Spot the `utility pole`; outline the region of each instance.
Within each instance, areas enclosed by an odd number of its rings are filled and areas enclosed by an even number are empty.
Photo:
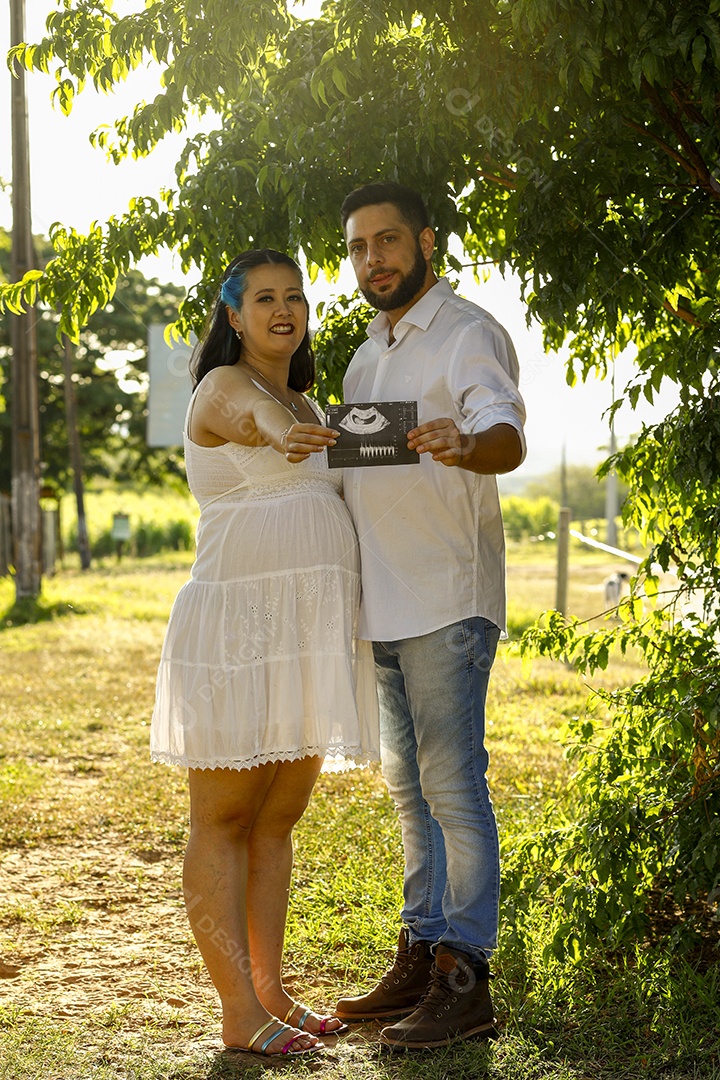
[[[78,530],[78,546],[82,570],[90,569],[91,556],[84,505],[84,496],[82,454],[77,421],[77,407],[73,374],[73,352],[70,339],[63,333],[64,363],[64,386],[66,422],[71,465],[73,473],[73,485],[76,499]]]
[[[36,311],[32,306],[22,315],[10,315],[12,355],[12,510],[16,596],[17,600],[38,597],[41,585],[41,522],[39,496],[40,468],[39,411],[38,405]],[[11,276],[13,281],[19,281],[35,264],[31,220],[28,120],[24,70],[20,68],[13,71],[11,104],[12,122],[12,202],[13,214]],[[11,47],[24,41],[25,0],[10,0],[11,22]]]

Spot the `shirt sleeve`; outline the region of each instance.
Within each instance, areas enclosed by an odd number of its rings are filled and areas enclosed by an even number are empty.
[[[461,418],[460,429],[465,435],[485,431],[498,424],[508,424],[517,430],[522,445],[522,461],[526,455],[526,444],[523,430],[526,413],[524,403],[518,388],[519,376],[519,365],[511,339],[503,327],[493,321],[478,321],[468,325],[459,338],[449,367],[448,376],[451,392]]]

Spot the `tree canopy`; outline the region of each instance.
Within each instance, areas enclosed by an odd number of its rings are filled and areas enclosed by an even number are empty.
[[[173,474],[182,476],[181,460],[174,450],[149,449],[146,442],[147,404],[147,326],[151,323],[170,323],[175,317],[185,289],[146,279],[137,269],[131,269],[119,281],[112,301],[92,315],[74,352],[73,371],[85,477],[103,475],[119,479],[157,479]],[[71,479],[65,407],[63,345],[57,334],[59,316],[54,310],[40,304],[37,320],[39,399],[42,451],[43,483],[59,492],[67,489]],[[8,315],[0,315],[0,452],[10,447],[12,396]],[[10,236],[0,228],[0,281],[8,279]],[[0,456],[0,491],[9,492],[11,485],[9,452]],[[34,242],[40,262],[52,255],[52,247],[38,236]]]
[[[458,232],[473,259],[509,264],[523,276],[530,315],[541,318],[550,344],[572,336],[574,354],[584,368],[597,365],[611,344],[633,339],[641,348],[639,369],[658,380],[655,361],[668,350],[664,374],[703,358],[716,346],[718,270],[714,249],[720,206],[720,141],[717,120],[720,14],[716,0],[572,3],[549,0],[447,0],[422,3],[336,0],[319,20],[299,21],[288,16],[282,0],[258,0],[229,6],[222,0],[148,0],[144,12],[119,18],[104,1],[69,3],[48,17],[48,38],[16,51],[16,59],[36,68],[55,67],[57,100],[66,110],[87,79],[104,89],[150,59],[163,66],[164,91],[111,128],[95,132],[95,141],[114,156],[149,153],[169,130],[184,126],[191,110],[217,112],[218,130],[189,139],[177,166],[177,190],[136,200],[130,212],[81,237],[59,227],[53,236],[61,256],[43,281],[42,291],[62,289],[66,273],[92,267],[66,316],[85,317],[129,260],[166,242],[216,281],[219,265],[237,249],[259,242],[304,249],[313,264],[333,270],[343,254],[337,208],[350,187],[376,177],[393,176],[418,188],[426,198],[443,245],[449,232]],[[185,317],[197,319],[206,297],[190,299]],[[685,346],[689,326],[696,330],[690,354]]]
[[[0,290],[9,308],[39,296],[52,308],[63,302],[62,327],[74,335],[96,308],[106,303],[133,260],[166,244],[203,269],[203,283],[183,304],[179,330],[197,329],[222,264],[243,247],[261,244],[305,252],[314,271],[334,271],[344,253],[337,210],[350,188],[377,178],[396,179],[420,190],[428,203],[443,256],[450,233],[460,236],[468,262],[510,267],[520,275],[529,318],[542,321],[547,346],[569,345],[568,380],[605,368],[613,351],[631,343],[637,350],[636,375],[625,395],[652,399],[664,378],[679,384],[681,405],[660,427],[645,430],[617,461],[630,487],[625,513],[656,546],[644,569],[646,594],[653,589],[653,564],[675,568],[682,591],[704,590],[704,612],[675,625],[663,602],[646,618],[597,635],[553,617],[527,643],[590,670],[605,663],[612,641],[643,648],[651,668],[647,681],[615,696],[611,729],[579,721],[575,734],[584,817],[577,829],[549,827],[525,848],[517,882],[535,881],[527,866],[543,846],[554,855],[557,876],[543,885],[558,907],[557,947],[595,935],[619,939],[646,926],[648,890],[659,885],[681,904],[685,895],[708,896],[720,883],[720,669],[716,639],[720,631],[720,412],[718,408],[720,167],[720,0],[327,0],[320,19],[298,21],[276,0],[149,0],[136,15],[114,15],[109,0],[67,0],[48,19],[44,41],[17,48],[12,62],[55,72],[57,101],[67,111],[86,80],[105,90],[141,64],[156,61],[163,69],[163,91],[94,140],[113,156],[148,153],[195,111],[217,113],[216,131],[190,137],[177,164],[175,189],[136,198],[129,211],[80,236],[58,225],[52,235],[56,256],[43,273]]]

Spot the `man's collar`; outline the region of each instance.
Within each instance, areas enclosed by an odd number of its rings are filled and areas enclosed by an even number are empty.
[[[402,317],[395,326],[395,338],[402,337],[397,331],[406,324],[411,324],[421,329],[426,330],[439,309],[449,296],[453,295],[453,290],[446,278],[440,278]],[[386,312],[380,311],[371,322],[368,327],[368,335],[374,339],[381,338],[387,342],[390,325],[389,317]]]

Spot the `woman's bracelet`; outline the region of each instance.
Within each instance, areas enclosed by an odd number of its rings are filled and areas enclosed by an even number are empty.
[[[288,427],[282,431],[279,439],[281,450],[285,455],[287,454],[286,439],[290,429],[290,427]]]

